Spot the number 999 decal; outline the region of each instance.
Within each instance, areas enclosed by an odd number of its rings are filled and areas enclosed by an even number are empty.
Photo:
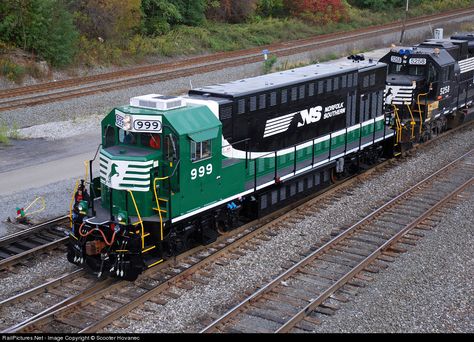
[[[205,166],[200,166],[199,168],[195,168],[191,170],[191,180],[194,180],[199,177],[201,178],[202,177],[205,175],[209,175],[212,173],[213,169],[212,164],[208,164]]]
[[[156,120],[149,120],[137,119],[139,120],[134,120],[133,125],[134,131],[148,131],[161,132],[161,122]]]

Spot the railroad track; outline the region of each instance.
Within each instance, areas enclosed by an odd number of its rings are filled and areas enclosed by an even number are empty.
[[[306,198],[291,206],[295,209],[284,208],[257,222],[252,222],[220,238],[217,242],[208,247],[203,246],[189,251],[148,271],[136,283],[122,282],[108,283],[105,289],[96,283],[87,288],[87,292],[68,296],[57,294],[61,287],[76,289],[84,280],[75,280],[66,276],[53,283],[43,285],[34,290],[26,291],[26,297],[31,297],[33,292],[43,297],[32,302],[42,302],[42,307],[36,306],[35,310],[18,307],[17,311],[30,311],[26,319],[0,328],[7,332],[93,332],[102,329],[130,311],[148,301],[163,304],[180,296],[170,289],[191,289],[195,283],[205,283],[213,276],[207,267],[214,264],[225,265],[231,260],[245,255],[246,251],[258,248],[259,244],[279,234],[280,230],[290,228],[299,220],[304,219],[307,212],[315,213],[322,209],[325,203],[329,204],[337,201],[351,191],[352,187],[363,179],[379,174],[399,163],[399,159],[391,159],[361,174],[332,187],[321,194],[314,194],[312,199]],[[25,295],[20,294],[4,301],[6,303],[21,303]],[[57,296],[50,300],[45,300],[49,288],[53,288]],[[465,129],[471,124],[467,124],[455,130]],[[312,251],[309,249],[302,254],[307,255]],[[69,279],[72,284],[68,285],[65,279]],[[429,146],[430,142],[419,147]],[[454,130],[444,134],[452,134]],[[79,278],[83,277],[82,272]]]
[[[262,47],[190,58],[174,62],[144,66],[103,74],[15,88],[4,91],[0,94],[0,112],[28,106],[36,105],[63,100],[147,84],[183,77],[199,73],[203,73],[261,61],[261,48],[268,48],[272,54],[281,57],[342,43],[352,42],[354,40],[373,37],[400,29],[402,25],[399,21],[389,24],[371,27],[349,32],[340,32],[313,37],[290,42],[285,42]],[[441,20],[454,19],[474,13],[474,8],[467,8],[440,14],[410,19],[406,25],[407,29],[435,23]]]
[[[14,295],[9,298],[0,301],[0,311],[2,318],[0,321],[0,331],[8,329],[14,329],[17,325],[26,323],[44,315],[90,294],[96,292],[113,283],[114,279],[108,279],[100,282],[94,275],[88,273],[81,268],[66,274],[20,293]],[[21,313],[21,318],[17,318],[19,313]]]
[[[290,222],[296,217],[302,217],[300,212],[308,211],[307,207],[315,208],[320,207],[320,203],[327,203],[336,201],[344,196],[357,181],[358,177],[353,177],[324,192],[323,196],[315,197],[308,202],[307,198],[293,204],[293,209],[286,213],[290,209],[284,208],[261,220],[247,224],[219,238],[219,240],[209,246],[201,246],[178,256],[173,260],[169,260],[149,270],[140,276],[136,282],[120,281],[113,281],[101,290],[89,290],[86,295],[80,294],[70,298],[61,297],[51,301],[40,309],[36,309],[37,314],[28,317],[22,321],[3,328],[3,333],[24,332],[67,333],[88,333],[98,331],[147,301],[163,305],[168,301],[179,298],[179,291],[192,289],[195,284],[206,284],[213,275],[207,267],[215,264],[224,265],[233,259],[238,258],[250,250],[256,250],[261,243],[268,240],[277,235],[281,229],[287,229]],[[389,160],[369,170],[368,174],[382,172],[393,164],[395,160]],[[63,279],[62,281],[40,286],[42,292],[45,288],[58,287],[62,282],[67,289],[68,286]],[[19,302],[17,298],[13,297],[4,302],[10,303]],[[25,297],[31,296],[32,290],[28,290]],[[76,284],[68,287],[77,288]],[[368,177],[367,173],[360,176]],[[16,310],[23,310],[21,306]]]
[[[423,235],[423,230],[430,229],[437,221],[437,213],[468,188],[472,191],[474,183],[474,149],[467,153],[391,200],[352,226],[339,232],[335,237],[311,253],[203,329],[201,332],[300,332],[315,331],[320,321],[315,315],[319,313],[332,314],[337,307],[331,301],[347,301],[347,294],[352,292],[351,287],[363,286],[363,282],[372,280],[368,273],[375,272],[384,267],[384,262],[392,262],[397,255],[406,251],[406,245],[414,245]]]
[[[62,216],[34,226],[4,237],[0,238],[0,271],[5,269],[26,258],[35,256],[48,250],[54,249],[63,245],[67,240],[68,229],[66,228],[69,223],[69,216]]]

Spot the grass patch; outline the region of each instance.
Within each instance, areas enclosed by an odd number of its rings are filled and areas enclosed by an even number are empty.
[[[0,126],[0,145],[9,145],[11,139],[20,139],[19,127],[15,122],[12,127],[8,127],[5,123],[1,123]]]

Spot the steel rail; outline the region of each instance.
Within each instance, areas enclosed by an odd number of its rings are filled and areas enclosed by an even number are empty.
[[[392,160],[390,159],[373,167],[365,172],[345,179],[332,186],[280,209],[263,218],[248,223],[226,234],[221,236],[218,241],[209,246],[201,246],[176,257],[176,261],[184,260],[188,257],[199,253],[208,247],[213,248],[227,239],[237,237],[237,239],[217,250],[185,270],[160,284],[156,287],[146,292],[129,303],[112,312],[95,323],[83,328],[79,333],[87,333],[96,332],[139,305],[168,289],[173,285],[188,278],[195,272],[203,268],[214,261],[230,253],[251,240],[257,238],[280,221],[290,217],[305,207],[326,199],[339,191],[343,191],[360,177],[365,177],[387,166]],[[76,307],[84,307],[89,302],[95,301],[118,287],[130,284],[127,280],[114,284],[103,290],[93,293],[88,296],[83,296],[78,300],[69,302],[63,305],[55,307],[55,310],[49,310],[43,314],[16,325],[4,331],[9,333],[29,331],[32,326],[41,325],[54,320],[55,315],[62,315],[68,310],[72,310]],[[164,268],[174,261],[170,259],[166,262],[145,272],[144,276],[156,271],[157,267]],[[243,235],[237,236],[250,228],[255,229]]]
[[[67,216],[63,216],[41,223],[37,225],[4,237],[0,238],[0,247],[7,247],[14,244],[32,238],[34,241],[34,236],[56,225],[59,225],[70,218]],[[10,266],[31,255],[31,256],[62,245],[68,240],[68,236],[61,237],[58,235],[57,239],[45,244],[34,247],[0,260],[0,270],[4,269]]]
[[[239,313],[245,306],[253,302],[264,294],[269,292],[276,286],[307,264],[321,255],[326,253],[332,247],[349,236],[361,226],[377,216],[386,209],[389,208],[397,202],[419,188],[420,186],[429,182],[443,172],[468,156],[474,153],[473,149],[448,164],[428,177],[418,182],[368,215],[361,219],[346,230],[326,243],[316,250],[294,265],[234,307],[229,310],[206,327],[199,332],[202,333],[211,332],[220,324],[227,321],[232,317]],[[332,287],[322,294],[328,293],[331,294],[341,286],[338,280],[338,286],[334,290]],[[308,313],[309,307],[314,308],[316,305],[310,304],[300,312]],[[467,182],[463,184],[464,187],[473,182],[472,176]],[[283,333],[287,328],[282,328]],[[343,278],[347,280],[349,276]],[[296,314],[300,317],[301,313]],[[290,323],[288,327],[293,326]],[[404,233],[402,235],[407,232],[403,229]]]
[[[339,280],[302,309],[296,314],[286,323],[275,332],[278,333],[287,333],[303,318],[315,308],[320,305],[334,293],[379,256],[384,251],[396,242],[408,232],[414,228],[425,219],[431,216],[432,214],[455,196],[464,191],[466,188],[474,183],[474,177],[471,178],[443,198],[437,203],[409,224],[403,229],[384,243],[362,261],[354,268],[343,276]],[[304,266],[305,262],[299,265],[299,267]]]

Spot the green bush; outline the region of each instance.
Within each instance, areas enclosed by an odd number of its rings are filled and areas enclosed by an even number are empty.
[[[272,68],[277,61],[277,57],[274,55],[270,55],[263,63],[263,73],[266,74],[271,72],[272,70]]]
[[[5,77],[9,80],[18,84],[21,84],[24,78],[26,71],[25,73],[25,68],[9,60],[5,59],[0,59],[0,74]]]
[[[0,3],[0,39],[6,42],[10,42],[28,51],[34,52],[48,61],[55,66],[61,66],[69,64],[72,60],[75,53],[75,45],[78,34],[73,24],[72,15],[66,9],[63,0],[34,0],[16,1],[8,0]]]

